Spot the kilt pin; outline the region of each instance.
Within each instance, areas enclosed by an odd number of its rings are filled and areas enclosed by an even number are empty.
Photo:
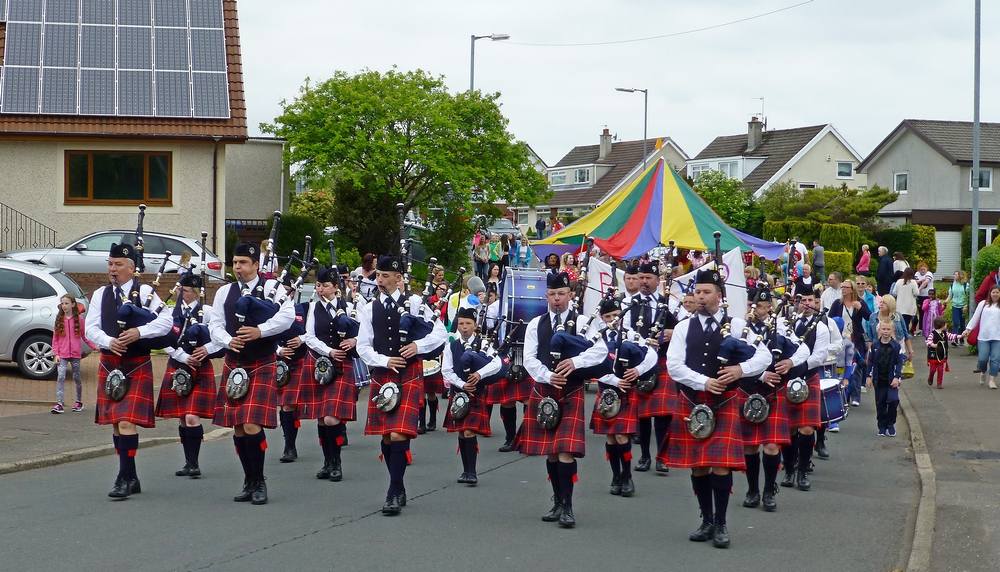
[[[584,391],[582,385],[569,389],[565,392],[547,384],[534,383],[532,394],[528,402],[522,423],[514,442],[515,449],[526,455],[534,456],[564,453],[580,458],[585,457],[585,408]],[[544,397],[552,397],[559,402],[561,409],[561,419],[554,429],[545,429],[537,422],[538,406]]]
[[[364,435],[387,435],[391,433],[399,433],[410,439],[416,439],[420,401],[423,394],[423,369],[421,359],[416,359],[409,363],[405,369],[398,373],[382,368],[372,368],[371,391],[370,395],[375,395],[385,383],[394,382],[400,386],[399,405],[391,412],[387,413],[378,409],[369,398],[367,409],[367,420]]]
[[[186,415],[193,415],[204,418],[211,418],[214,413],[216,393],[214,368],[210,360],[204,361],[200,367],[192,368],[169,358],[158,396],[155,409],[155,416],[162,418],[180,418]],[[190,394],[184,397],[179,396],[172,388],[172,375],[178,368],[184,368],[192,374],[192,382],[193,386]]]
[[[244,424],[252,424],[271,429],[277,427],[277,398],[275,357],[271,356],[258,360],[237,360],[227,355],[225,359],[220,385],[215,404],[213,424],[226,427],[233,427]],[[240,367],[245,369],[250,379],[250,386],[246,395],[238,400],[231,400],[226,392],[227,381],[230,371]]]
[[[153,372],[149,355],[129,357],[118,356],[108,352],[101,352],[98,374],[97,404],[95,410],[95,423],[102,425],[107,425],[128,422],[144,428],[151,428],[155,426],[153,394]],[[103,388],[109,372],[117,369],[124,373],[128,381],[128,391],[120,401],[115,401],[106,396]]]

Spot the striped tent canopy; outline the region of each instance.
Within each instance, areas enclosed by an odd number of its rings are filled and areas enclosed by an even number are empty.
[[[615,193],[593,211],[553,235],[535,243],[537,251],[545,251],[544,245],[551,245],[555,251],[564,250],[559,245],[580,247],[586,237],[593,238],[595,244],[603,251],[618,259],[637,257],[673,240],[676,247],[683,249],[710,250],[714,248],[713,232],[721,232],[721,247],[724,252],[736,248],[750,250],[747,244],[736,235],[687,183],[660,158],[649,166],[639,177]]]

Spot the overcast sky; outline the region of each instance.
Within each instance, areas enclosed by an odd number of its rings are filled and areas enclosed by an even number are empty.
[[[759,111],[762,97],[769,129],[833,123],[863,157],[904,118],[972,120],[973,0],[818,0],[784,12],[699,33],[635,43],[593,47],[541,47],[517,44],[609,41],[678,32],[747,17],[795,4],[798,0],[615,0],[373,1],[285,0],[244,0],[239,3],[245,84],[251,134],[259,134],[258,123],[271,120],[279,111],[282,98],[293,99],[304,78],[324,79],[337,70],[424,69],[444,76],[452,91],[468,89],[470,34],[509,33],[510,42],[478,41],[476,52],[476,88],[499,93],[514,136],[528,143],[551,165],[575,145],[596,144],[603,125],[624,140],[642,137],[642,95],[614,92],[616,86],[649,88],[649,136],[670,136],[692,157],[718,135],[744,133],[750,116]],[[982,119],[1000,120],[1000,5],[985,1],[982,24]]]

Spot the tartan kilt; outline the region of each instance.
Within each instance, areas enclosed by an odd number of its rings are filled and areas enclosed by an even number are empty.
[[[243,424],[253,424],[268,428],[275,428],[277,424],[277,390],[275,382],[276,374],[275,357],[271,356],[258,360],[240,360],[227,355],[224,361],[224,365],[215,404],[213,424],[226,427],[232,427]],[[229,372],[238,367],[243,367],[251,378],[249,392],[241,400],[230,400],[226,392],[226,386]]]
[[[791,444],[788,414],[788,404],[783,387],[779,387],[774,392],[772,397],[767,397],[770,405],[770,411],[767,418],[762,423],[756,424],[746,421],[742,415],[742,408],[749,395],[740,389],[739,408],[743,434],[744,446],[753,446],[769,444],[786,445]]]
[[[371,374],[370,395],[375,395],[384,383],[394,381],[400,385],[400,398],[398,406],[390,413],[385,413],[375,407],[370,398],[367,406],[367,420],[364,435],[386,435],[390,433],[399,433],[413,440],[417,436],[418,414],[420,407],[420,400],[423,394],[422,371],[423,373],[422,360],[416,359],[399,374],[383,368],[372,368]]]
[[[514,441],[514,447],[523,454],[532,456],[565,453],[581,458],[585,456],[585,440],[586,436],[585,417],[585,403],[583,387],[574,388],[563,398],[559,399],[561,391],[547,384],[535,383],[520,427]],[[556,428],[549,430],[542,428],[536,420],[540,401],[547,396],[555,397],[559,402],[561,409],[561,419]]]
[[[192,375],[193,388],[190,394],[185,397],[179,397],[172,388],[172,375],[183,364],[169,358],[162,382],[155,410],[155,416],[162,418],[180,418],[186,415],[193,415],[204,418],[209,418],[213,417],[216,393],[214,368],[210,360],[206,361],[199,367],[194,369],[184,366]]]
[[[296,406],[303,402],[301,395],[303,384],[312,379],[312,370],[306,367],[306,357],[308,351],[301,357],[289,360],[282,358],[278,358],[288,363],[289,368],[288,381],[284,387],[277,387],[278,403],[279,406]]]
[[[693,406],[684,396],[679,396],[678,409],[672,417],[667,446],[657,455],[657,459],[672,467],[681,468],[729,468],[735,470],[745,470],[744,444],[738,394],[738,390],[730,390],[721,395],[714,395],[707,392],[696,392],[695,399],[700,403],[708,404],[714,408],[716,424],[713,434],[705,439],[696,439],[688,432],[684,418],[690,416]],[[720,407],[716,406],[720,403],[724,404]]]
[[[301,378],[299,388],[299,417],[307,419],[312,418],[318,419],[328,416],[335,417],[343,421],[352,421],[356,419],[356,396],[357,390],[354,380],[354,368],[350,359],[345,360],[337,363],[342,369],[342,373],[325,386],[318,383],[314,376],[316,357],[312,352],[308,352],[307,357],[303,358],[300,368],[308,374]]]
[[[101,352],[98,373],[97,404],[95,410],[95,422],[100,425],[106,425],[127,422],[146,428],[155,427],[153,395],[153,372],[149,355],[130,357],[123,357]],[[104,394],[104,385],[108,373],[118,368],[126,375],[129,384],[128,391],[122,400],[115,402]]]
[[[821,391],[819,374],[817,373],[807,378],[807,383],[809,390],[809,396],[807,400],[800,404],[794,404],[786,401],[786,405],[788,420],[788,425],[790,432],[794,431],[802,427],[809,427],[820,428],[822,424],[821,419]],[[779,390],[784,392],[783,385]]]
[[[438,373],[432,374],[423,378],[424,390],[424,394],[443,394],[445,390],[443,376],[440,371]]]
[[[602,391],[613,387],[609,385],[598,383],[598,396],[595,402],[589,426],[595,434],[609,435],[620,435],[633,434],[638,431],[638,402],[635,396],[637,392],[633,389],[626,392],[621,396],[622,406],[617,416],[611,419],[606,419],[599,414],[597,409],[600,402],[600,395]]]
[[[453,420],[450,410],[450,406],[455,397],[454,393],[461,390],[453,389],[446,411],[444,425],[448,432],[471,431],[479,435],[488,437],[492,435],[490,421],[490,415],[485,402],[479,395],[471,396],[469,413],[460,421]]]
[[[665,358],[661,358],[656,372],[657,380],[656,388],[651,393],[636,392],[638,404],[637,414],[640,419],[646,418],[671,416],[677,408],[677,399],[676,390],[667,372]]]
[[[483,397],[487,405],[502,404],[500,405],[511,404],[515,402],[526,402],[531,396],[532,379],[527,375],[521,382],[515,382],[512,378],[506,377],[499,380],[486,386]]]

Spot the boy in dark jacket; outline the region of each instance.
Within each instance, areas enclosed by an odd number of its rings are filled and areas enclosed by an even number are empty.
[[[895,425],[899,400],[899,387],[901,380],[904,357],[900,352],[900,345],[894,338],[894,324],[888,321],[880,321],[877,329],[878,337],[872,348],[868,361],[867,385],[874,388],[876,404],[878,436],[896,437]]]

